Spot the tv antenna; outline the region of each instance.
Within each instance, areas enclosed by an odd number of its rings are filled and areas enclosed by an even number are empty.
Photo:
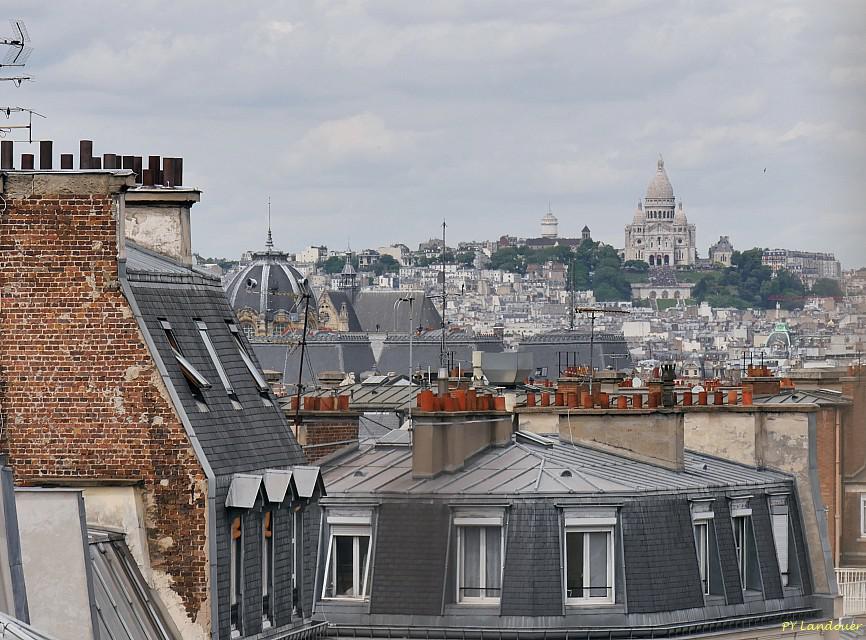
[[[32,52],[29,34],[23,20],[11,20],[12,30],[12,37],[0,37],[0,45],[8,47],[6,54],[0,63],[0,68],[7,67],[21,68],[25,66]],[[13,114],[26,114],[27,121],[25,125],[17,121],[6,123],[0,118],[0,137],[5,137],[17,129],[27,129],[27,142],[32,143],[32,123],[34,115],[45,118],[45,116],[29,108],[17,106],[0,106],[0,116],[4,116],[8,120],[13,120]],[[31,76],[21,73],[11,76],[0,76],[0,81],[10,82],[20,87],[23,82],[32,80]]]
[[[574,312],[588,315],[590,319],[590,338],[589,361],[589,391],[591,395],[593,391],[594,371],[593,367],[594,345],[594,327],[596,316],[604,314],[615,314],[628,315],[630,311],[616,307],[577,307],[573,308]]]

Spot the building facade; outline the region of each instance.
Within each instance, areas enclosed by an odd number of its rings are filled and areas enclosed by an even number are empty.
[[[649,185],[643,202],[638,202],[632,223],[625,227],[624,260],[641,260],[652,266],[689,267],[696,263],[696,230],[694,224],[689,224],[682,206],[682,201],[677,204],[672,186],[665,170],[663,158],[659,157],[656,174]]]

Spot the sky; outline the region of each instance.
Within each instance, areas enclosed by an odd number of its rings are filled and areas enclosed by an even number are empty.
[[[275,244],[291,252],[312,245],[362,250],[402,242],[412,246],[437,234],[446,218],[449,243],[509,235],[536,237],[548,205],[560,221],[560,235],[577,236],[586,223],[594,238],[622,248],[625,230],[662,154],[674,190],[696,232],[700,255],[723,233],[738,250],[758,246],[835,252],[845,268],[866,265],[866,11],[860,0],[724,2],[609,0],[522,2],[507,0],[239,2],[168,0],[45,2],[6,0],[6,15],[26,22],[35,49],[25,70],[36,79],[19,87],[0,82],[1,103],[26,106],[48,116],[34,124],[34,138],[55,140],[55,154],[78,151],[78,139],[93,139],[95,152],[184,157],[184,183],[202,189],[201,202],[193,208],[193,249],[206,257],[232,257],[264,246],[270,197]],[[30,146],[16,143],[16,158]]]

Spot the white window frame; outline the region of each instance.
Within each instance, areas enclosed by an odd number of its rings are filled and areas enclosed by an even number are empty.
[[[699,573],[702,585],[702,590],[704,595],[710,595],[710,567],[709,528],[712,522],[708,519],[702,519],[693,521],[693,528],[695,532],[696,549],[698,558]]]
[[[703,534],[700,539],[696,534],[695,539],[699,573],[703,572],[701,579],[704,596],[712,595],[711,586],[711,569],[710,554],[714,551],[710,547],[710,529],[713,525],[714,515],[712,500],[696,500],[691,503],[691,514],[693,526],[693,534],[699,527],[703,527]]]
[[[866,493],[860,493],[860,538],[866,538]]]
[[[783,587],[791,586],[790,581],[791,574],[789,565],[791,538],[790,534],[791,528],[790,517],[789,498],[787,494],[769,495],[769,506],[771,521],[771,527],[779,570]]]
[[[505,544],[504,513],[501,509],[496,511],[478,511],[456,512],[453,522],[456,528],[457,544],[456,602],[466,604],[498,604],[501,600],[501,595],[504,566]],[[464,533],[467,528],[481,528],[479,557],[481,583],[478,588],[486,590],[486,578],[487,540],[486,531],[487,527],[500,529],[500,561],[499,572],[500,596],[493,597],[485,596],[462,596],[461,586],[464,581]]]
[[[325,570],[322,589],[322,600],[363,601],[369,597],[367,591],[370,567],[373,553],[373,545],[371,521],[370,513],[360,514],[352,513],[342,514],[338,512],[333,515],[328,515],[329,535]],[[336,585],[335,537],[351,537],[353,552],[353,593],[360,594],[352,596],[328,595],[329,582]],[[363,567],[360,566],[360,540],[363,536],[368,538],[367,557]]]
[[[589,606],[611,604],[615,604],[615,546],[614,539],[616,528],[616,516],[615,509],[600,513],[566,512],[564,533],[562,542],[563,586],[563,594],[567,605]],[[607,533],[607,571],[606,582],[609,587],[606,597],[586,596],[579,598],[568,597],[567,587],[568,573],[567,548],[567,537],[569,533]],[[584,536],[583,565],[585,567],[583,591],[588,594],[592,588],[590,584],[591,580],[589,552],[589,538]]]

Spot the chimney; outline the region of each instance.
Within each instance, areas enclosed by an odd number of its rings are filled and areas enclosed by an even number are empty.
[[[499,409],[472,410],[469,405],[477,406],[482,399],[464,390],[458,390],[443,397],[434,397],[428,389],[418,401],[424,408],[413,415],[412,457],[413,477],[422,478],[434,477],[444,472],[451,473],[461,470],[470,457],[492,446],[505,446],[510,443],[513,429],[511,414]],[[483,403],[486,407],[494,398],[486,398]],[[434,410],[428,411],[428,404],[432,404]]]
[[[159,156],[150,156],[148,168],[143,169],[143,185],[126,192],[124,212],[125,237],[146,248],[174,259],[188,266],[192,265],[190,218],[190,208],[200,200],[200,190],[178,187],[179,183],[169,182],[172,188],[153,186],[154,176],[163,174],[170,180],[181,179],[180,159],[167,159],[161,172],[159,168]],[[140,158],[134,157],[133,170],[140,166]]]
[[[564,442],[570,442],[609,452],[630,459],[655,465],[676,471],[684,471],[684,412],[674,409],[641,409],[633,404],[633,410],[625,411],[605,409],[582,411],[577,415],[561,414],[559,421],[559,438]]]
[[[662,367],[662,407],[672,407],[676,405],[676,398],[674,393],[675,379],[675,368],[673,364],[664,364]]]

